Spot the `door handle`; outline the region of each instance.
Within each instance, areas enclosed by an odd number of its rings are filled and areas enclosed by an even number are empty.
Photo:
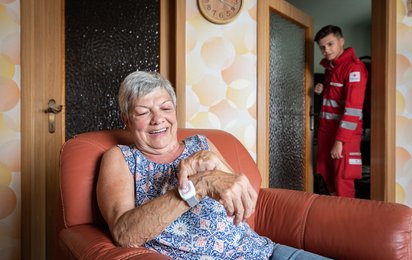
[[[56,102],[54,99],[50,99],[48,103],[48,108],[43,111],[48,114],[48,129],[49,133],[53,133],[55,132],[55,128],[56,114],[57,114],[62,111],[63,106],[61,105],[56,106]]]
[[[310,107],[310,114],[309,112],[310,118],[310,130],[313,131],[314,129],[315,118],[317,115],[317,113],[315,113],[312,105]]]

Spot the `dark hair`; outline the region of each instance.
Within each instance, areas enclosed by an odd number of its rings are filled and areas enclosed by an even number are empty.
[[[331,25],[327,25],[322,28],[316,33],[314,41],[318,43],[323,38],[329,35],[329,34],[333,34],[334,36],[338,38],[342,38],[343,36],[343,34],[341,28],[337,26]]]

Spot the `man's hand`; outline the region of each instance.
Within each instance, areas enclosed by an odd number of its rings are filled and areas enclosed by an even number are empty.
[[[188,177],[198,173],[206,171],[219,170],[227,172],[231,171],[219,158],[214,152],[206,150],[201,150],[182,160],[179,165],[179,172],[178,176],[179,182],[179,187],[182,188],[186,187],[187,183]]]
[[[343,158],[342,152],[343,148],[343,143],[340,141],[336,140],[331,150],[331,158],[334,159],[339,159]]]
[[[251,216],[255,209],[257,198],[257,194],[247,178],[244,174],[236,174],[216,170],[212,171],[209,171],[196,175],[191,178],[196,184],[196,188],[201,194],[203,198],[206,195],[220,202],[225,208],[228,216],[234,216],[234,224],[237,225],[242,221],[244,221]]]
[[[324,86],[322,83],[317,83],[315,86],[314,92],[319,95],[323,92]]]

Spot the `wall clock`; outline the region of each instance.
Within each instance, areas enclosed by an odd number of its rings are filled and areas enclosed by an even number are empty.
[[[211,22],[218,24],[225,24],[230,22],[235,19],[235,18],[240,12],[243,4],[243,0],[198,0],[198,5],[200,12],[205,18]]]

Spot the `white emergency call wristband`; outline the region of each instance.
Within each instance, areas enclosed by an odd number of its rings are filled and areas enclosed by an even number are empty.
[[[192,207],[196,206],[199,202],[199,201],[196,197],[196,190],[192,182],[192,181],[189,180],[187,185],[186,188],[182,189],[179,188],[178,191],[181,198],[186,201],[189,206]]]

